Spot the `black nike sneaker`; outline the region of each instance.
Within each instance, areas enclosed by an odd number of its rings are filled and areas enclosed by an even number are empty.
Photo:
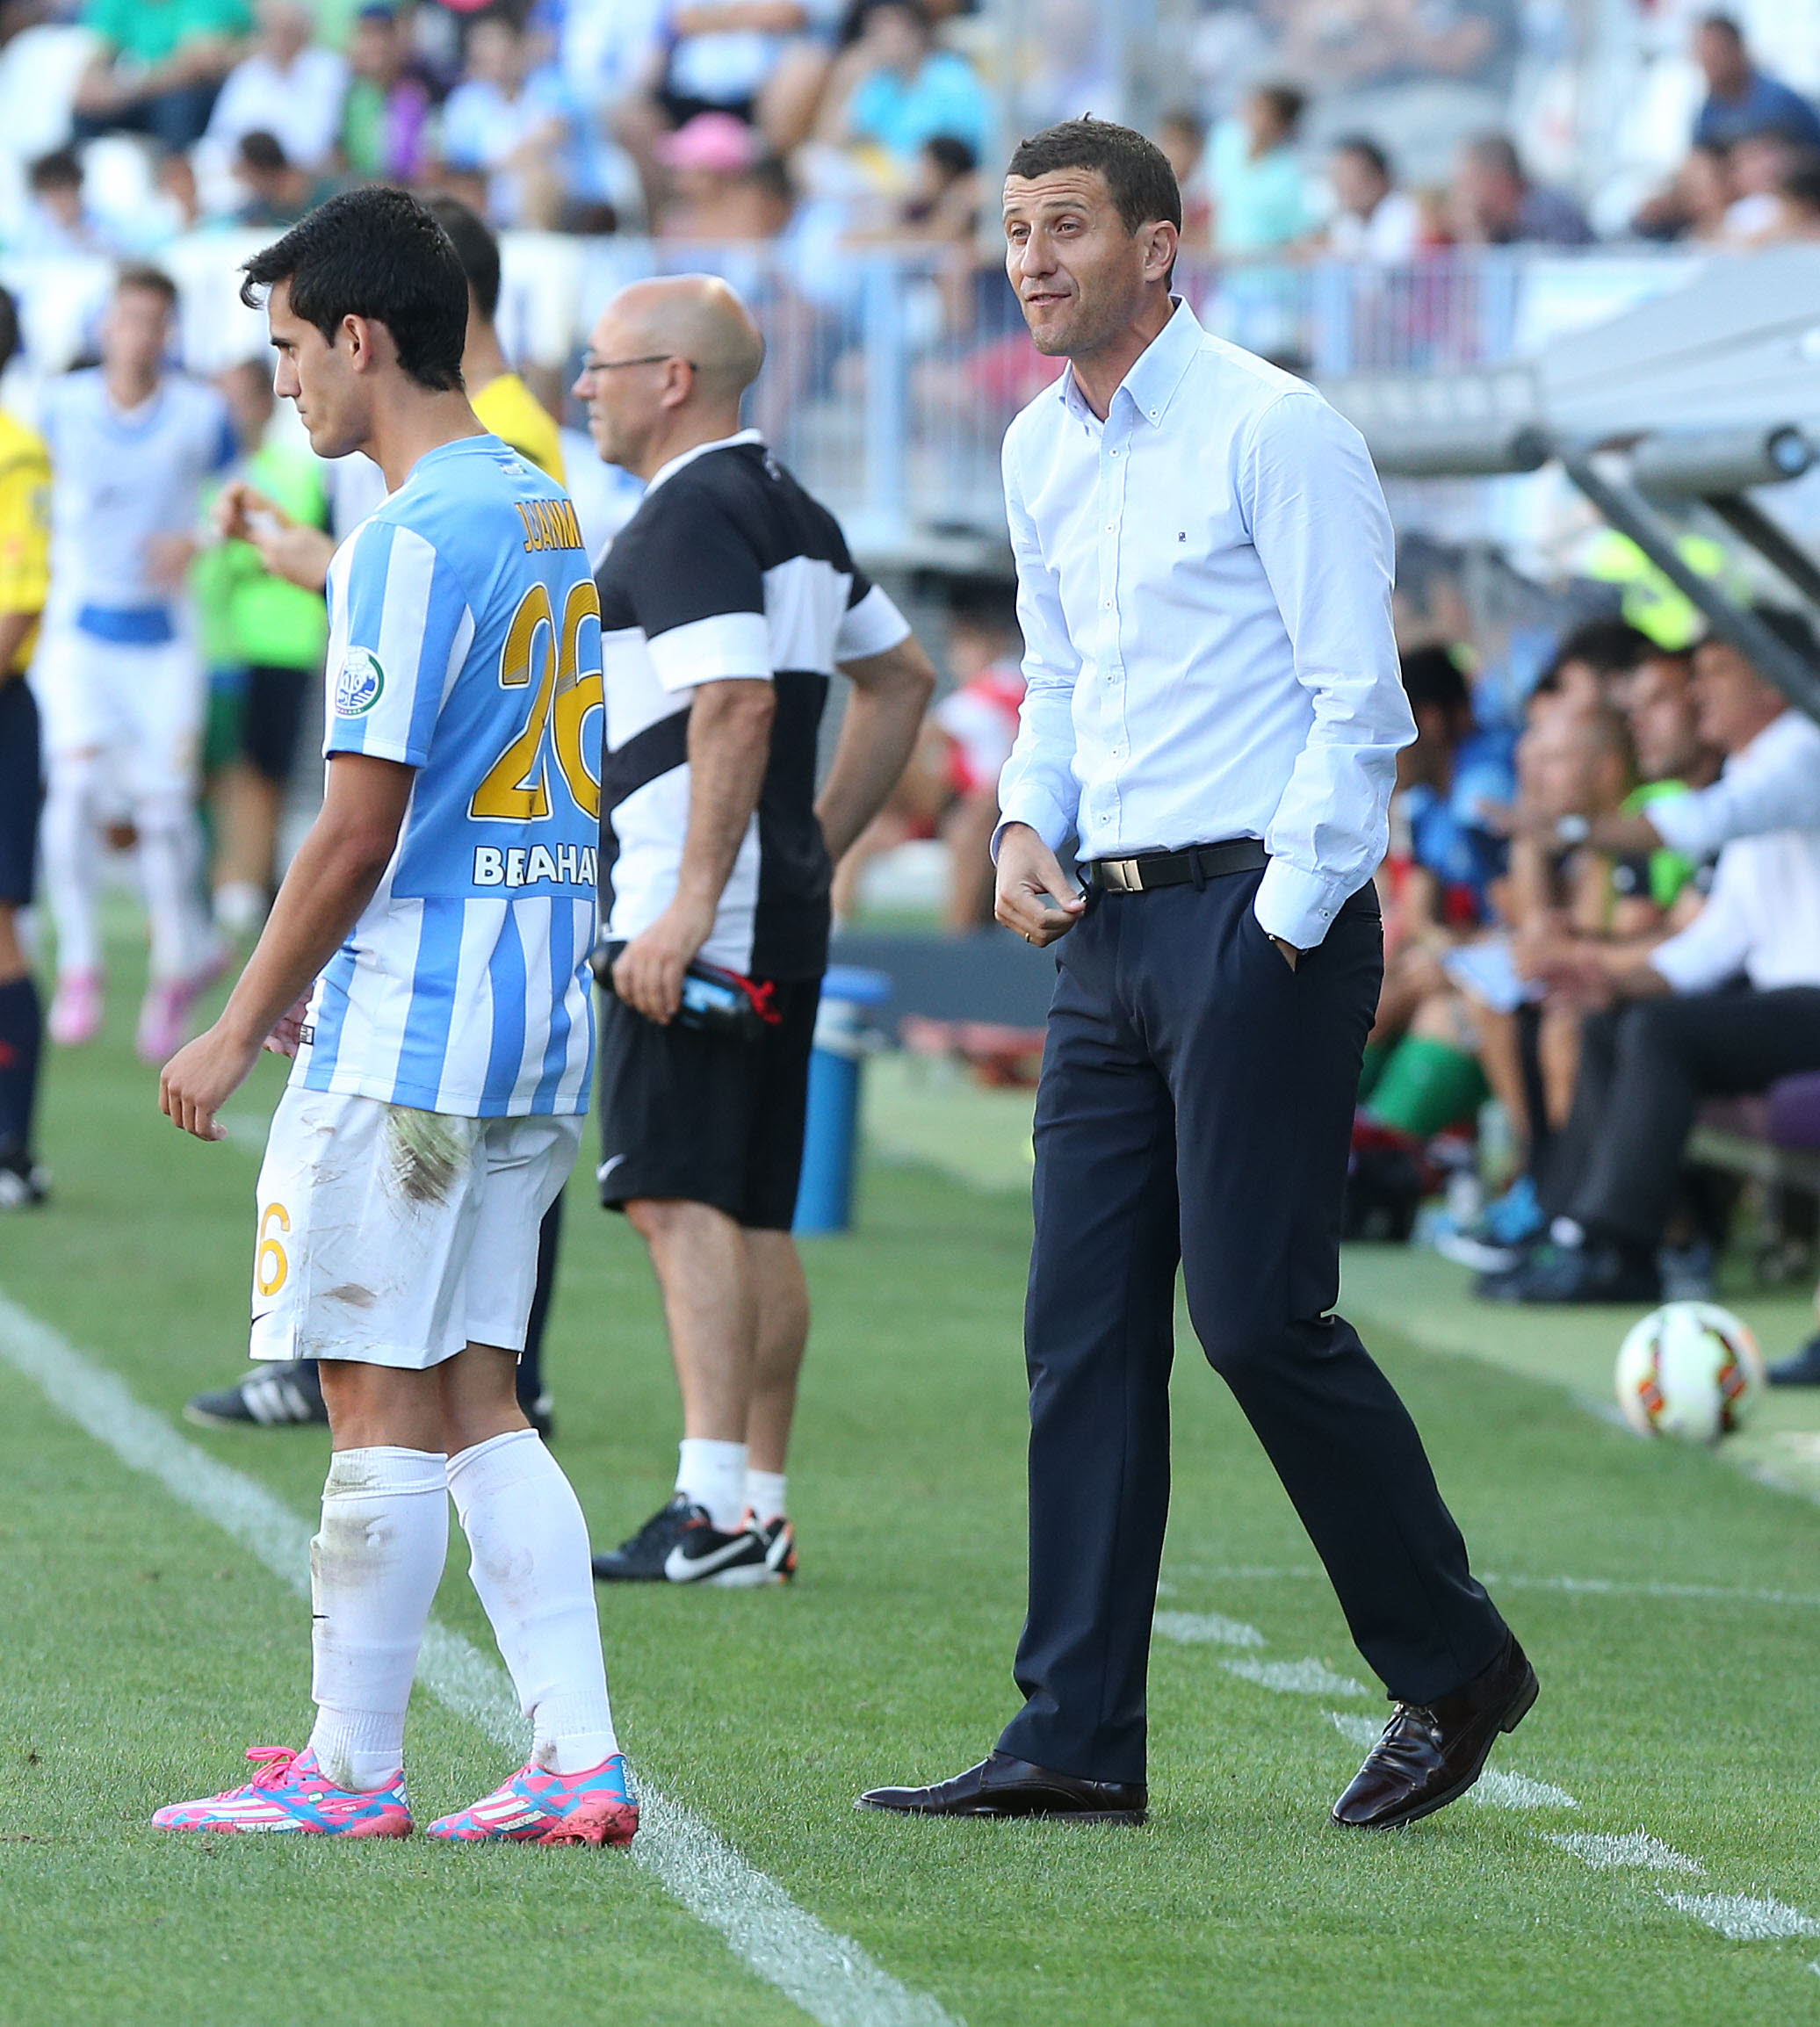
[[[794,1578],[798,1570],[798,1558],[793,1526],[784,1517],[778,1516],[759,1528],[758,1532],[765,1547],[767,1567],[774,1582],[788,1582]]]
[[[48,1201],[50,1178],[47,1171],[36,1165],[23,1147],[10,1139],[0,1142],[0,1212],[40,1207]]]
[[[767,1542],[749,1523],[729,1533],[716,1530],[707,1511],[679,1492],[617,1550],[594,1556],[591,1566],[596,1578],[604,1582],[706,1583],[725,1587],[749,1587],[776,1581],[767,1559]]]
[[[183,1410],[186,1419],[204,1427],[229,1428],[328,1425],[329,1418],[314,1360],[267,1363],[257,1367],[233,1387],[193,1396]]]

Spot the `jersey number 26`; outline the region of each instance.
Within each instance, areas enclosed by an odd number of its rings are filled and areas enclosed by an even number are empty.
[[[590,617],[598,628],[600,609],[594,582],[584,578],[569,589],[559,629],[549,589],[541,581],[532,586],[516,609],[501,657],[498,680],[506,689],[535,686],[527,722],[491,765],[470,801],[469,814],[473,819],[522,821],[543,819],[551,814],[546,738],[574,801],[588,817],[598,820],[601,789],[583,751],[582,729],[589,711],[603,703],[603,674],[597,660],[592,667],[581,667],[582,628]]]

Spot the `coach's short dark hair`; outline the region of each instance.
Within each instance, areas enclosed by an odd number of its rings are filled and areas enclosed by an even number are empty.
[[[4,373],[18,349],[20,338],[20,324],[16,299],[4,285],[0,285],[0,373]]]
[[[1134,129],[1087,116],[1056,125],[1021,142],[1008,165],[1008,175],[1029,180],[1066,169],[1097,170],[1104,178],[1123,225],[1133,234],[1148,223],[1166,221],[1180,229],[1182,217],[1180,189],[1167,159],[1158,146]]]
[[[256,308],[278,282],[290,284],[290,307],[332,342],[345,316],[357,315],[385,324],[392,336],[402,371],[417,384],[434,392],[459,389],[467,320],[468,288],[461,261],[449,235],[418,199],[401,189],[375,185],[333,196],[244,265],[241,299]]]
[[[479,215],[459,198],[438,191],[424,198],[424,207],[447,234],[455,249],[481,318],[490,323],[496,315],[502,288],[501,255],[496,237]]]

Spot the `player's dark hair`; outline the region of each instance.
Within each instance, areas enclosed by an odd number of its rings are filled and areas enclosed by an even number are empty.
[[[1349,133],[1337,138],[1332,144],[1334,154],[1349,154],[1365,162],[1379,180],[1389,185],[1393,180],[1393,171],[1390,157],[1383,147],[1369,135],[1361,133]]]
[[[290,307],[332,343],[344,318],[353,314],[383,323],[392,335],[402,371],[421,386],[436,392],[459,389],[468,312],[468,286],[459,256],[448,234],[417,198],[396,187],[371,186],[341,193],[325,201],[278,240],[244,264],[240,299],[250,307],[261,307],[268,292],[280,281],[290,284]]]
[[[4,285],[0,285],[0,373],[4,373],[18,349],[20,335],[20,326],[16,299]]]
[[[1181,222],[1181,192],[1166,156],[1153,142],[1132,128],[1087,116],[1058,124],[1021,141],[1011,159],[1007,174],[1027,181],[1065,169],[1092,170],[1102,175],[1126,231],[1136,234],[1145,225],[1165,220],[1180,229]]]
[[[490,323],[496,315],[502,288],[501,256],[498,242],[489,227],[468,206],[447,193],[434,193],[423,198],[424,207],[447,234],[455,249],[481,319]]]
[[[180,298],[176,282],[164,271],[148,263],[127,262],[120,264],[116,270],[114,285],[115,293],[134,291],[158,295],[163,299],[168,307],[175,309]]]
[[[1472,700],[1466,677],[1450,650],[1436,644],[1412,648],[1400,656],[1401,680],[1412,709],[1440,709],[1453,724],[1463,730],[1473,716]]]

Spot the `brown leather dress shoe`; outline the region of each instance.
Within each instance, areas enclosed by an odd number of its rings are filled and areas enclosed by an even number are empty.
[[[1383,1829],[1413,1821],[1446,1806],[1468,1791],[1478,1778],[1499,1735],[1513,1731],[1537,1699],[1537,1677],[1513,1634],[1497,1661],[1466,1686],[1426,1706],[1399,1703],[1383,1735],[1332,1811],[1332,1821],[1345,1827]]]
[[[986,1761],[941,1784],[918,1788],[879,1788],[859,1796],[855,1807],[921,1815],[1007,1817],[1057,1816],[1075,1821],[1142,1824],[1147,1816],[1147,1789],[1145,1784],[1096,1781],[1053,1771],[995,1750]]]

